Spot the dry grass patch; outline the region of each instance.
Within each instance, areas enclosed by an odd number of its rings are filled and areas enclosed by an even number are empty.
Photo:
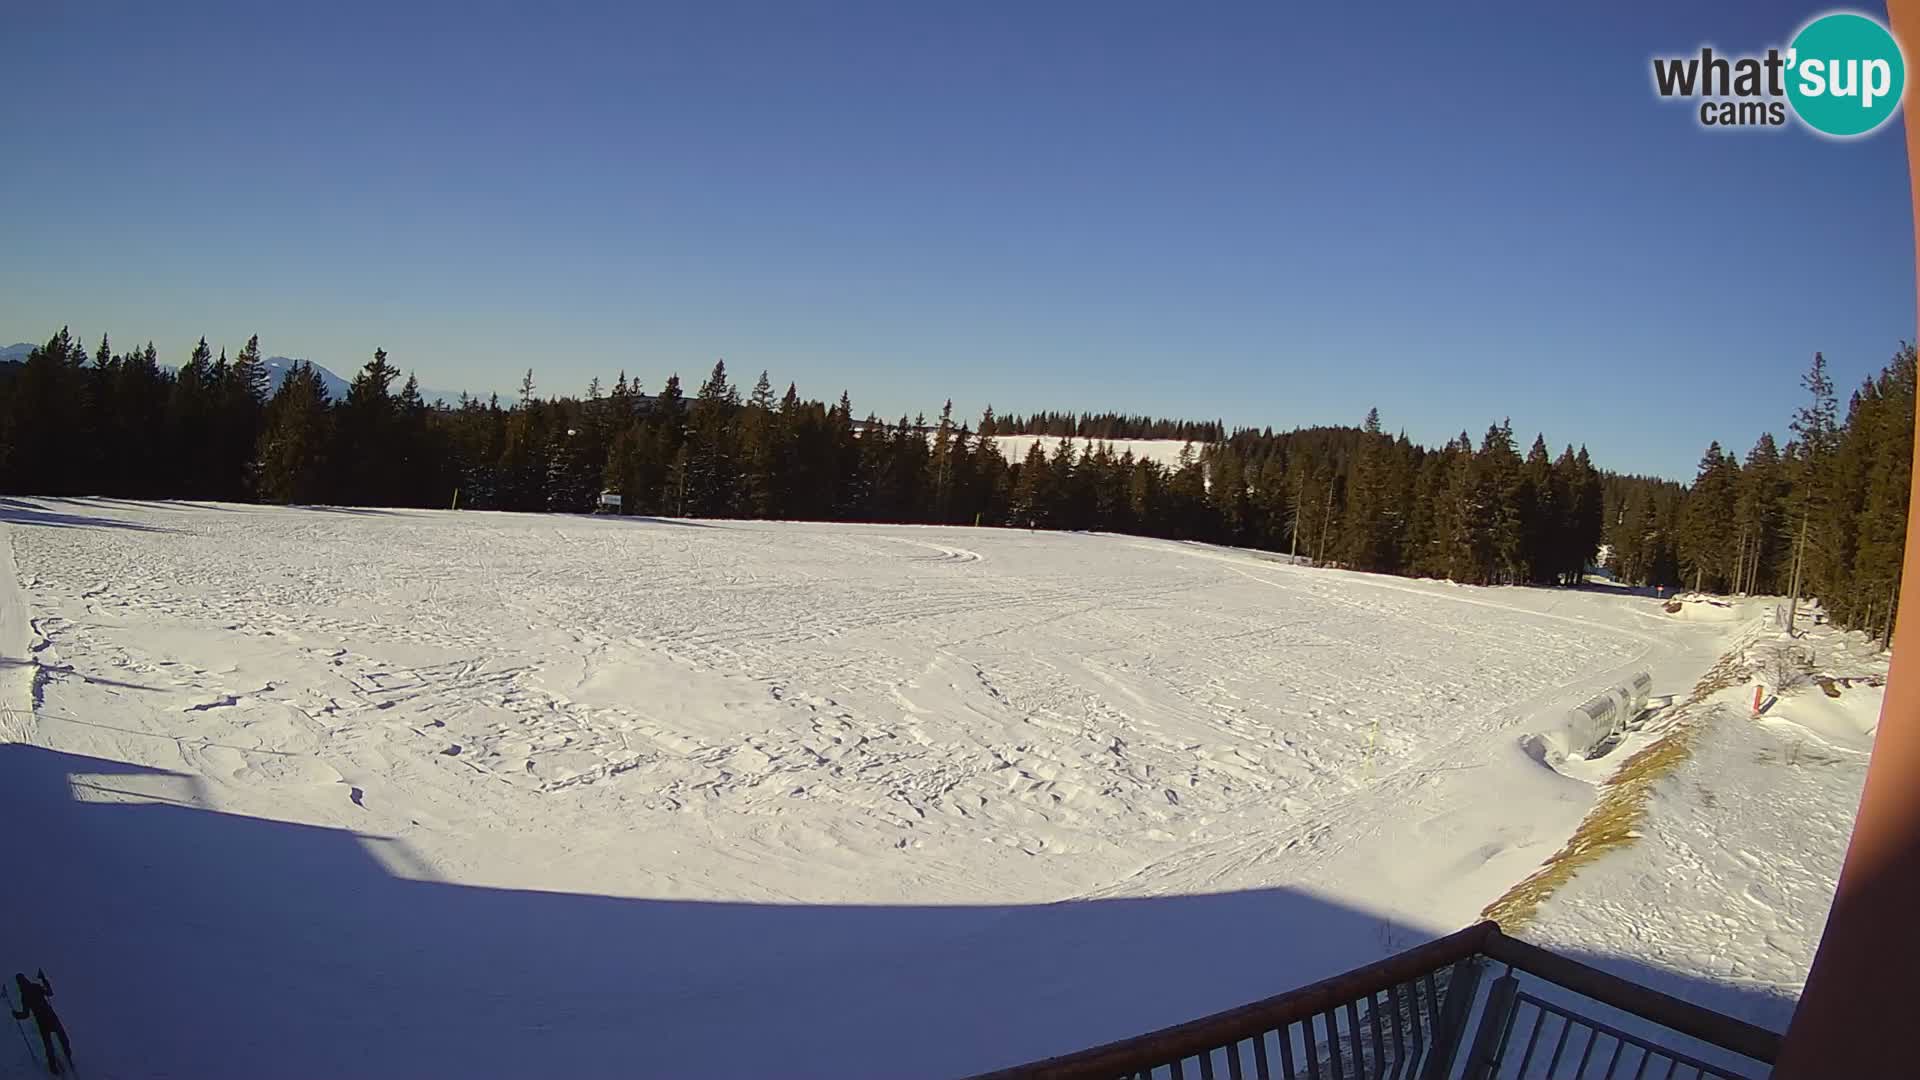
[[[1720,658],[1694,688],[1685,703],[1677,709],[1668,733],[1628,758],[1604,785],[1600,799],[1564,846],[1537,870],[1484,909],[1481,917],[1497,921],[1506,932],[1516,932],[1530,921],[1544,902],[1582,869],[1612,851],[1624,848],[1641,835],[1652,790],[1690,757],[1694,738],[1709,713],[1695,716],[1704,699],[1746,678],[1745,642]]]

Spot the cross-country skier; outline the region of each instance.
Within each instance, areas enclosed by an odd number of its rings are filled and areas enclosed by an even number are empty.
[[[43,1042],[45,1057],[50,1073],[58,1075],[63,1071],[54,1053],[53,1038],[58,1035],[65,1058],[71,1063],[72,1057],[68,1035],[50,1003],[53,992],[45,971],[40,970],[37,981],[31,980],[23,973],[16,973],[15,979],[19,990],[21,1005],[13,1013],[15,1020],[25,1020],[30,1014],[37,1023]]]

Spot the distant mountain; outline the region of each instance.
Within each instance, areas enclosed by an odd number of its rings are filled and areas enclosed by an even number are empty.
[[[349,388],[349,382],[321,365],[313,364],[314,370],[319,374],[331,401],[338,402],[344,398]],[[268,391],[270,395],[276,391],[293,365],[302,361],[296,359],[276,356],[268,358],[264,361],[270,376]],[[462,391],[446,391],[422,388],[420,392],[423,400],[430,405],[440,401],[449,406],[457,405]],[[391,389],[397,395],[404,382],[404,374]]]
[[[265,358],[263,363],[269,374],[268,395],[275,393],[293,367],[304,361],[280,356]],[[330,400],[336,402],[344,398],[349,386],[348,382],[321,365],[313,364],[313,369],[320,378]]]
[[[463,391],[449,391],[437,390],[423,387],[419,390],[422,398],[427,404],[443,403],[450,407],[457,407]],[[470,396],[484,404],[487,398],[487,394],[467,392]]]
[[[26,343],[18,343],[0,349],[0,362],[24,362],[29,355],[36,346]]]

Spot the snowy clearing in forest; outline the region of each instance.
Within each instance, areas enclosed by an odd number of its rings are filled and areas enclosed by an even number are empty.
[[[9,969],[47,967],[89,1075],[954,1075],[1073,1049],[1269,995],[1457,928],[1558,848],[1594,801],[1593,784],[1546,766],[1525,745],[1573,706],[1642,669],[1661,694],[1683,691],[1739,637],[1744,624],[1671,619],[1653,601],[1614,590],[1479,589],[1294,566],[1251,552],[1117,536],[1001,530],[11,499],[0,518],[14,566],[0,560],[0,676],[15,671],[0,791],[14,823],[12,865],[35,885],[7,890],[9,925],[34,929]]]
[[[1182,451],[1190,447],[1195,461],[1207,447],[1207,442],[1169,439],[1101,439],[1081,437],[1063,437],[1028,435],[999,435],[993,436],[1004,458],[1011,462],[1021,462],[1037,442],[1049,459],[1057,454],[1062,443],[1070,443],[1077,454],[1101,446],[1107,446],[1116,457],[1131,453],[1137,461],[1152,461],[1171,469],[1177,467]]]

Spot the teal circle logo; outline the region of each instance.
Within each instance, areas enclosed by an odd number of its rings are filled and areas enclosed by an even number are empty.
[[[1898,108],[1904,91],[1905,67],[1901,49],[1888,29],[1870,17],[1852,12],[1837,12],[1816,18],[1801,29],[1789,46],[1787,61],[1787,96],[1797,116],[1812,129],[1830,137],[1847,138],[1869,133],[1887,121]]]

